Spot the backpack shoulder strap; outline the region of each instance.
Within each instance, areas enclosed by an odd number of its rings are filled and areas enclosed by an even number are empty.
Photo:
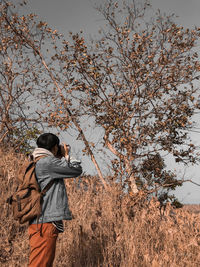
[[[41,194],[43,197],[46,193],[51,187],[54,183],[54,180],[51,180],[44,188],[41,192]],[[38,157],[34,160],[35,164],[42,158],[47,157],[45,156],[41,156],[39,157]]]
[[[41,156],[37,158],[28,162],[28,163],[25,167],[24,175],[32,168],[34,169],[31,171],[34,171],[35,166],[37,162],[38,161],[42,158],[46,156]]]
[[[44,156],[40,156],[34,159],[33,162],[37,163],[40,159],[47,157],[46,155],[42,155]]]
[[[43,197],[50,188],[51,188],[55,181],[53,180],[51,180],[44,188],[41,192],[41,194]]]

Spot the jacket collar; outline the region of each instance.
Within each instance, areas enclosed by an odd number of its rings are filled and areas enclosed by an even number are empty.
[[[42,148],[35,148],[32,154],[34,159],[41,156],[54,156],[53,153],[52,154],[49,150]]]

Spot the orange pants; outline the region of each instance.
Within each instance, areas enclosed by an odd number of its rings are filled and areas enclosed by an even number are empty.
[[[29,236],[30,250],[29,263],[28,267],[52,267],[55,255],[56,246],[56,242],[58,235],[58,231],[55,226],[51,223],[43,223],[42,225],[40,224],[34,224],[30,225],[28,230]],[[40,234],[40,230],[42,226],[42,237]]]

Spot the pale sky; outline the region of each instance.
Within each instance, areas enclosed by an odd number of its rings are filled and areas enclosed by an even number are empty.
[[[94,1],[98,3],[105,2],[100,0],[29,0],[29,5],[31,9],[31,12],[34,12],[40,15],[41,17],[52,25],[66,32],[71,31],[78,31],[81,29],[88,32],[94,33],[96,28],[100,22],[100,17],[94,9],[93,6]],[[192,25],[200,25],[200,18],[199,14],[200,6],[200,0],[151,0],[153,8],[158,9],[158,8],[167,13],[176,13],[179,17],[178,21],[186,27],[190,27]]]
[[[29,3],[26,8],[27,12],[35,13],[41,17],[41,20],[45,21],[67,37],[68,31],[77,32],[81,30],[88,36],[96,33],[102,21],[101,17],[93,7],[94,0],[29,0]],[[151,0],[153,8],[158,9],[158,8],[163,12],[170,13],[174,13],[179,16],[177,19],[177,23],[181,24],[185,27],[191,27],[195,25],[200,27],[200,17],[199,13],[200,9],[200,0]],[[184,203],[200,203],[200,187],[193,185],[190,183],[185,183],[180,189],[176,190],[176,196]],[[176,168],[179,170],[181,176],[185,170],[187,178],[193,178],[194,182],[200,183],[200,168],[198,165],[197,167],[188,169],[180,167]],[[200,133],[192,134],[194,142],[200,146]],[[104,2],[101,0],[95,0],[99,3]]]

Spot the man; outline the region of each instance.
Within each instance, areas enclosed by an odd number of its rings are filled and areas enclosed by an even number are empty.
[[[29,261],[29,267],[49,267],[53,266],[54,257],[55,257],[56,242],[59,232],[64,232],[63,224],[63,220],[70,220],[72,219],[68,204],[68,200],[64,182],[64,178],[70,178],[78,176],[83,172],[79,161],[74,160],[70,160],[69,151],[69,146],[66,145],[60,146],[60,141],[58,137],[51,133],[46,133],[39,136],[37,140],[37,147],[32,154],[34,159],[41,157],[36,163],[35,172],[41,191],[52,179],[54,182],[53,184],[43,197],[42,212],[38,222],[36,219],[30,222],[29,229],[30,254]],[[61,148],[61,156],[58,158],[58,152]]]

